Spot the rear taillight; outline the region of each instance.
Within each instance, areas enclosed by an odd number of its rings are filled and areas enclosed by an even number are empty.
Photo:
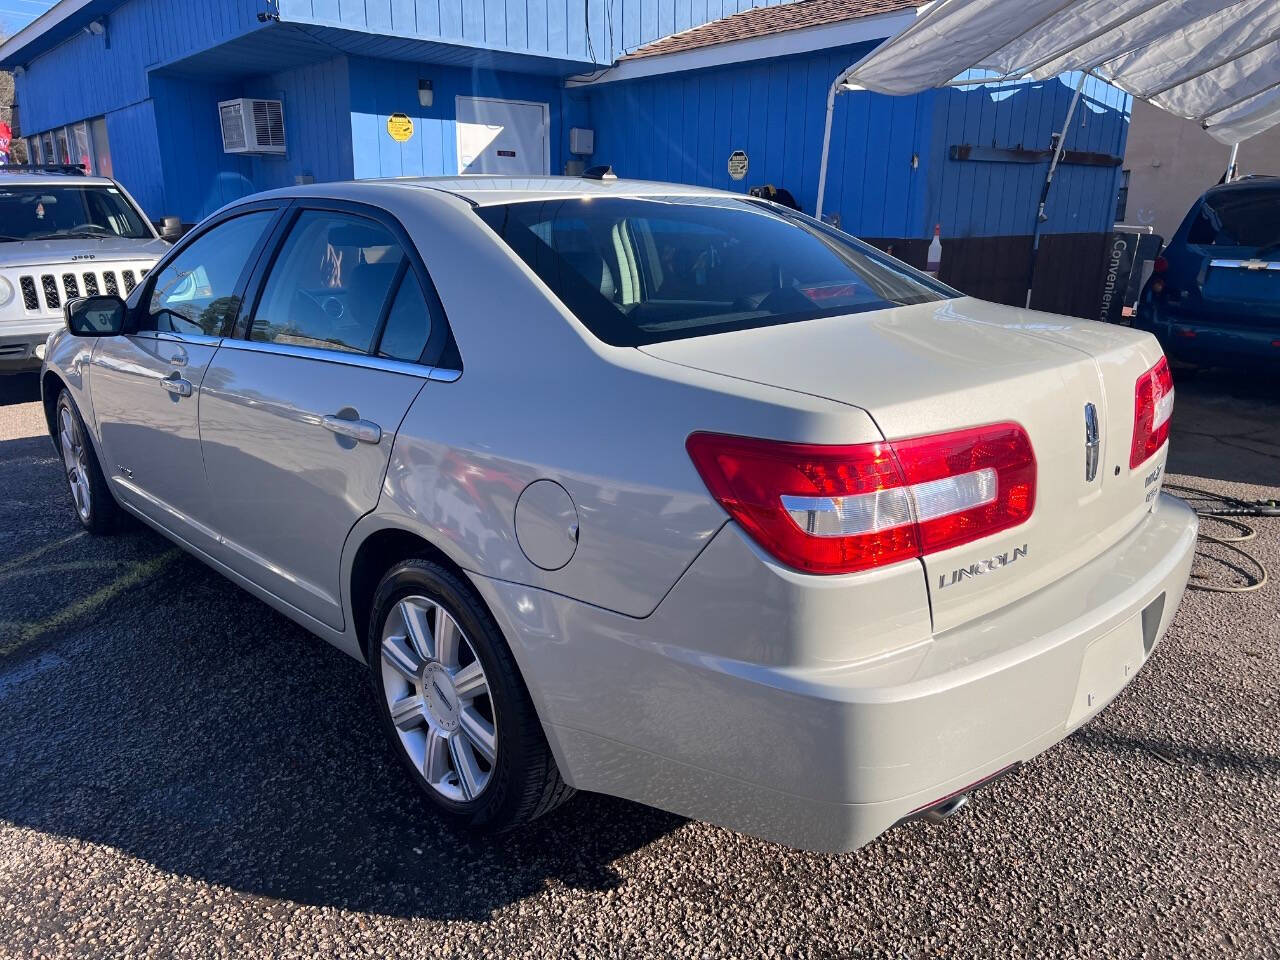
[[[846,573],[885,565],[976,540],[1020,524],[1029,517],[1034,507],[1036,467],[1030,440],[1019,424],[1005,423],[966,430],[887,442],[840,446],[801,444],[697,432],[688,438],[687,450],[712,495],[764,550],[787,565],[813,573]]]
[[[1168,437],[1174,398],[1174,386],[1167,359],[1163,357],[1138,379],[1135,386],[1135,404],[1134,429],[1131,448],[1130,468],[1135,468],[1145,462],[1163,446]]]
[[[923,554],[970,542],[1017,525],[1029,518],[1035,503],[1036,464],[1029,437],[1021,426],[1011,422],[950,433],[893,441],[891,445],[911,486]]]
[[[1153,275],[1149,285],[1152,292],[1157,295],[1164,293],[1166,286],[1166,281],[1163,275],[1167,273],[1169,265],[1167,259],[1162,256],[1154,258],[1152,269]]]

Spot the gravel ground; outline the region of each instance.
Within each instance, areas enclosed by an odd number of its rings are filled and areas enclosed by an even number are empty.
[[[862,851],[835,857],[801,853],[618,800],[584,794],[522,834],[494,840],[470,839],[443,826],[403,782],[376,730],[364,670],[145,530],[106,540],[80,535],[56,461],[27,382],[0,388],[0,842],[0,956],[755,957],[1084,956],[1280,956],[1280,693],[1280,584],[1245,596],[1190,592],[1157,655],[1114,704],[1078,734],[978,796],[967,812],[936,828],[918,823],[895,829]],[[1239,384],[1209,380],[1180,385],[1170,479],[1250,498],[1280,493],[1280,396],[1229,395]],[[1260,521],[1252,551],[1280,576],[1280,520]],[[1232,573],[1205,559],[1197,571],[1228,580]]]

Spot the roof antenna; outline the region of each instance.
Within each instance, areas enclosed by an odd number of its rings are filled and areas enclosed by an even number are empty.
[[[597,165],[586,169],[581,175],[582,179],[605,180],[616,180],[617,177],[610,165]]]

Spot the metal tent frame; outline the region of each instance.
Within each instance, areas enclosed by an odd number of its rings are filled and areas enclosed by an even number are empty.
[[[1234,178],[1238,143],[1280,123],[1280,0],[934,0],[909,27],[836,76],[828,91],[815,216],[822,218],[834,109],[839,93],[858,89],[900,96],[938,87],[1046,79],[1073,71],[1081,74],[1061,132],[1053,134],[1052,152],[1033,227],[1032,279],[1048,197],[1085,80],[1092,76],[1178,116],[1195,120],[1215,139],[1232,146],[1226,179]],[[970,70],[987,74],[957,80]]]

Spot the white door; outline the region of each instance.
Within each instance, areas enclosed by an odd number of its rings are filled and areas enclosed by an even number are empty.
[[[549,139],[549,109],[547,104],[531,102],[457,96],[456,101],[456,132],[458,171],[464,174],[492,174],[518,176],[550,174]]]

